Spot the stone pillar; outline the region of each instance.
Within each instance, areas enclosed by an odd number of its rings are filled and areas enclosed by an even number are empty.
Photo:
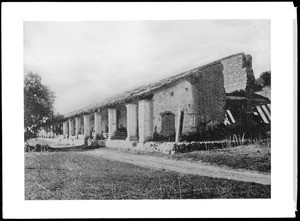
[[[94,120],[95,126],[94,124],[95,131],[96,136],[97,134],[101,134],[101,117],[100,113],[96,112],[94,114]]]
[[[108,130],[109,132],[108,139],[111,139],[115,134],[117,127],[117,110],[115,109],[108,109]]]
[[[75,135],[78,140],[78,135],[80,130],[81,122],[81,118],[80,117],[76,117],[75,120]]]
[[[89,115],[84,115],[84,137],[90,136],[90,115],[88,114]]]
[[[149,100],[140,100],[138,106],[138,113],[139,133],[139,141],[141,142],[145,142],[151,139],[153,135],[153,126],[152,107],[152,102]]]
[[[125,140],[136,140],[137,138],[137,134],[138,116],[137,105],[135,104],[128,104],[126,105],[127,111],[127,139]]]
[[[64,121],[63,124],[63,134],[65,139],[67,135],[68,133],[68,124],[67,126],[68,122],[66,121]]]
[[[69,137],[73,136],[73,119],[69,119],[68,124],[69,122]]]

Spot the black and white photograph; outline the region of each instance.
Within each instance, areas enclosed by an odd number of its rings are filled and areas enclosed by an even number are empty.
[[[25,180],[25,200],[70,199],[197,199],[232,198],[270,198],[271,178],[271,79],[270,52],[270,20],[206,20],[186,21],[56,22],[24,22],[24,64]]]
[[[273,188],[280,184],[273,179],[278,167],[273,160],[274,149],[279,150],[273,137],[279,138],[273,123],[274,118],[273,93],[271,83],[278,72],[273,70],[272,35],[274,26],[271,18],[235,18],[161,19],[107,19],[83,20],[79,15],[77,20],[61,19],[23,19],[22,24],[22,45],[22,73],[14,73],[22,81],[21,112],[19,124],[23,127],[23,132],[18,139],[23,145],[15,150],[23,154],[22,164],[24,173],[20,179],[23,183],[20,198],[23,202],[44,205],[55,203],[81,202],[100,203],[113,208],[115,203],[137,202],[142,207],[144,203],[182,203],[200,201],[206,203],[228,200],[260,200],[264,203],[274,199]],[[293,151],[287,144],[281,151],[288,148]],[[165,210],[172,210],[170,205]],[[282,113],[281,122],[285,118]]]

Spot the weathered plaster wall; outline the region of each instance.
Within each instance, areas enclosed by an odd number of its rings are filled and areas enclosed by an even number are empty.
[[[95,118],[94,120],[94,114],[90,114],[90,121],[89,130],[91,131],[95,131],[95,120],[94,122]]]
[[[230,57],[229,57],[223,60],[221,60],[222,66],[223,64],[224,86],[227,94],[235,91],[246,90],[251,90],[251,88],[253,84],[255,79],[253,74],[252,65],[252,57],[249,55],[242,54]]]
[[[235,116],[239,119],[239,122],[250,123],[252,119],[252,109],[253,103],[252,98],[254,93],[253,88],[255,82],[255,78],[253,73],[252,64],[252,57],[249,55],[242,54],[235,56],[222,60],[222,64],[224,67],[223,72],[224,76],[226,93],[228,94],[233,92],[240,91],[245,92],[243,95],[250,99],[240,105],[238,101],[227,102],[226,108],[230,109]]]
[[[161,133],[162,119],[162,113],[167,112],[172,112],[175,116],[175,129],[177,125],[178,109],[179,107],[184,111],[183,132],[184,133],[195,130],[196,128],[194,116],[193,98],[192,93],[192,86],[190,82],[186,81],[182,81],[162,91],[155,93],[152,99],[153,101],[153,133],[156,127],[156,132],[160,134]]]
[[[195,118],[197,127],[199,128],[208,124],[217,124],[224,121],[225,114],[224,109],[226,98],[226,94],[224,86],[223,66],[221,63],[217,63],[204,69],[188,79],[193,86],[192,91],[194,113],[196,113]]]
[[[81,120],[80,121],[80,134],[83,135],[84,133],[84,121],[83,116],[80,116]]]
[[[107,109],[103,109],[100,111],[101,121],[101,131],[103,131],[103,133],[107,133],[109,131],[106,131],[106,127],[108,127],[108,113]]]
[[[161,132],[162,117],[161,114],[167,111],[171,112],[175,114],[175,126],[177,126],[177,113],[178,107],[182,108],[184,112],[184,117],[183,134],[190,132],[197,131],[202,126],[209,124],[217,124],[224,121],[225,114],[224,109],[226,101],[226,93],[231,93],[237,91],[245,91],[251,95],[254,78],[252,67],[252,59],[250,55],[240,54],[235,56],[229,57],[206,67],[201,69],[200,71],[187,79],[186,81],[180,82],[173,86],[160,92],[155,93],[153,99],[153,114],[154,130],[159,133]]]
[[[120,126],[123,125],[123,127],[127,128],[127,110],[125,105],[119,105],[117,108],[117,128],[118,128],[122,127]]]

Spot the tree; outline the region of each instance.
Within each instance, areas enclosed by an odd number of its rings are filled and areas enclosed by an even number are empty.
[[[263,86],[263,87],[266,86],[271,86],[271,71],[265,71],[267,72],[263,72],[260,76],[257,81],[259,81],[257,82]]]
[[[267,86],[271,86],[271,70],[267,71],[266,71],[262,73],[261,74],[255,81],[254,87],[254,91],[261,91],[263,87]]]
[[[62,128],[62,123],[64,119],[63,115],[62,115],[58,113],[56,114],[54,114],[49,117],[47,121],[43,122],[41,126],[45,128],[49,128],[48,129],[52,126],[50,125],[55,125],[52,127],[52,131],[56,134],[61,134],[63,133]]]
[[[257,84],[261,85],[263,87],[267,86],[271,86],[271,71],[266,71],[262,73],[257,80],[256,79]]]
[[[42,84],[40,76],[31,72],[30,72],[25,75],[24,82],[24,132],[24,137],[25,141],[31,138],[36,137],[37,133],[41,126],[45,124],[49,119],[53,118],[53,105],[55,98],[54,92],[53,92],[46,86]]]

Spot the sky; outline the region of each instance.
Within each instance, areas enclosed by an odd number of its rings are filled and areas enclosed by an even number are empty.
[[[63,114],[102,100],[113,95],[180,73],[233,54],[243,52],[252,56],[252,63],[254,74],[256,78],[263,72],[271,69],[271,25],[270,20],[252,20],[194,20],[150,21],[101,21],[93,22],[89,21],[77,22],[24,22],[24,74],[30,71],[39,74],[42,78],[42,82],[55,92],[56,98],[54,105],[55,111]]]

